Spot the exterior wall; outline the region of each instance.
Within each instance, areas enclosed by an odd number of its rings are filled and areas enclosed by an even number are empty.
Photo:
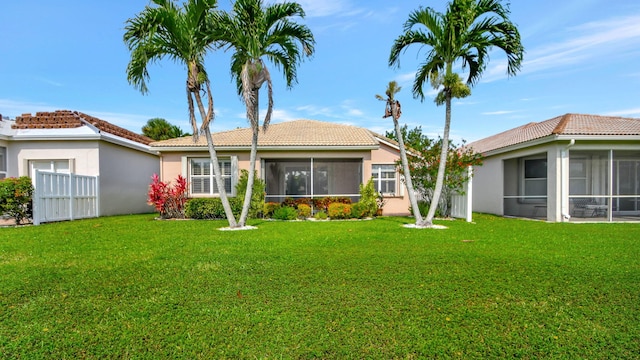
[[[256,169],[259,177],[264,178],[261,169],[261,162],[265,159],[274,159],[317,158],[348,158],[363,159],[363,182],[371,178],[371,169],[373,164],[394,164],[400,154],[394,149],[382,144],[379,149],[371,151],[367,150],[355,151],[268,151],[258,152],[256,160]],[[198,156],[209,157],[209,152],[195,152],[191,153],[173,152],[163,152],[161,156],[160,165],[161,177],[162,181],[174,181],[178,175],[187,176],[183,167],[183,156],[193,157]],[[383,212],[384,215],[409,215],[409,201],[403,184],[398,177],[399,196],[387,199]],[[231,156],[237,156],[239,169],[249,169],[249,152],[233,152],[217,151],[218,158],[227,158]]]
[[[147,194],[152,175],[160,171],[158,156],[102,141],[99,146],[99,152],[100,176],[99,180],[100,200],[100,216],[110,215],[154,212],[153,208],[147,204]]]
[[[501,184],[504,177],[504,171],[508,171],[503,166],[503,158],[492,157],[494,158],[486,158],[481,166],[474,167],[472,202],[472,207],[474,212],[479,212],[500,215],[504,215],[503,204],[504,186]]]
[[[558,159],[562,145],[550,144],[552,145],[538,146],[486,157],[482,166],[474,167],[473,190],[473,211],[501,215],[505,215],[504,195],[520,193],[518,188],[521,175],[518,159],[546,153],[547,163],[547,197],[546,216],[548,220],[553,221],[561,216],[560,193],[561,189],[560,168],[562,162]],[[533,205],[529,211],[534,212]]]
[[[13,141],[8,149],[9,167],[9,173],[13,176],[30,176],[28,160],[62,160],[67,159],[71,160],[70,171],[83,175],[95,176],[100,174],[99,164],[99,153],[97,141]]]
[[[154,210],[146,204],[146,197],[151,176],[159,171],[159,161],[156,155],[150,154],[102,141],[31,141],[11,141],[7,149],[9,161],[8,176],[29,176],[29,160],[71,160],[70,171],[80,175],[99,176],[100,198],[100,215],[109,215],[152,212]]]

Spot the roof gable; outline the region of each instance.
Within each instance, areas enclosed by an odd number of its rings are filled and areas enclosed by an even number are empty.
[[[38,112],[34,115],[27,113],[17,117],[12,127],[14,129],[53,129],[76,128],[83,126],[90,125],[98,129],[99,131],[107,133],[139,143],[149,145],[153,140],[145,136],[133,132],[112,124],[108,122],[77,111],[62,110],[58,110],[54,112]]]
[[[375,134],[366,129],[358,127],[314,120],[297,120],[270,125],[265,132],[261,130],[258,140],[258,147],[367,147],[378,146],[379,143]],[[212,137],[216,147],[251,147],[252,131],[249,127],[213,133]],[[151,147],[206,147],[206,139],[202,136],[195,144],[191,136],[155,142],[151,143]]]
[[[566,114],[541,122],[533,122],[468,144],[466,148],[470,148],[479,153],[484,153],[535,140],[554,135],[577,135],[594,136],[594,138],[601,136],[615,136],[636,135],[640,136],[640,119],[630,118],[577,114]]]

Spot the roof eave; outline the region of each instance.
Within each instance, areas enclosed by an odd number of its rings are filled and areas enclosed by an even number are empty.
[[[519,150],[536,146],[557,141],[568,140],[593,141],[635,141],[640,140],[640,135],[598,135],[576,134],[560,134],[558,135],[550,135],[529,141],[516,144],[488,151],[487,151],[482,154],[486,157],[492,156]]]
[[[257,150],[260,151],[350,151],[375,150],[379,148],[379,145],[366,145],[344,146],[325,146],[311,145],[309,146],[258,146]],[[151,150],[161,152],[197,152],[208,151],[208,146],[150,146]],[[250,151],[250,147],[246,146],[216,146],[216,151],[223,151],[227,152],[236,151]]]

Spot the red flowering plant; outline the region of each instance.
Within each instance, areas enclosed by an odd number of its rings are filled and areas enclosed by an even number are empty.
[[[152,182],[149,187],[148,196],[148,204],[154,206],[156,210],[160,213],[160,217],[164,219],[171,218],[185,218],[184,211],[187,198],[187,182],[185,178],[180,175],[176,178],[176,183],[172,186],[170,182],[161,182],[158,175],[154,174],[152,177]]]

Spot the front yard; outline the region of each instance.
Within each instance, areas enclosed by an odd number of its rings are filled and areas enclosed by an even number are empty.
[[[155,215],[120,216],[15,228],[0,228],[0,353],[6,358],[218,358],[528,358],[640,358],[640,224],[558,224],[510,219],[475,214],[475,225],[459,221],[438,222],[450,228],[446,230],[421,230],[402,228],[409,218],[382,218],[366,221],[299,222],[253,221],[257,231],[218,231],[214,228],[227,226],[225,221],[155,221]]]

